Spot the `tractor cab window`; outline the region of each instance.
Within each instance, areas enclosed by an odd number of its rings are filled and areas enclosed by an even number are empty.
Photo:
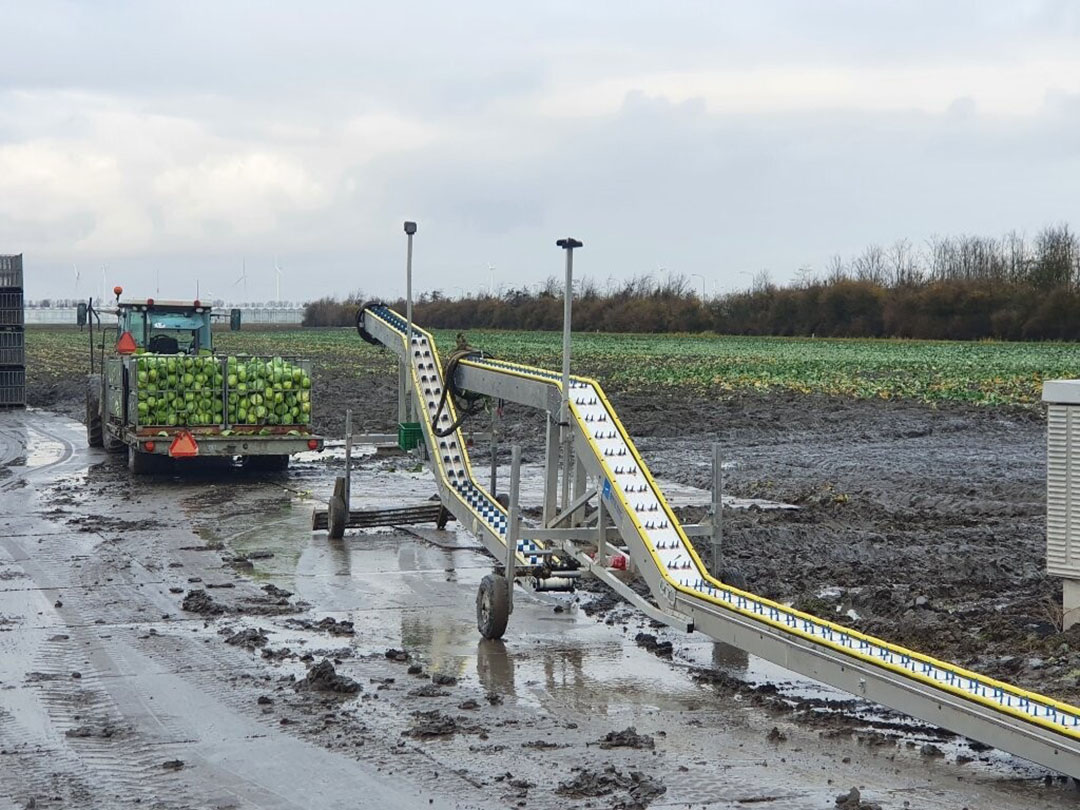
[[[146,312],[132,309],[125,312],[120,327],[120,335],[125,331],[130,332],[136,344],[140,348],[144,348],[146,341]]]
[[[180,313],[150,313],[147,323],[147,350],[152,353],[165,354],[197,354],[201,349],[210,348],[204,332],[208,331],[203,319],[195,315]]]

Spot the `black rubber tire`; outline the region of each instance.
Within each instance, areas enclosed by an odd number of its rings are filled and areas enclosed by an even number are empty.
[[[436,525],[439,530],[444,530],[449,521],[453,519],[453,515],[444,507],[440,507],[440,511],[436,523]]]
[[[106,451],[110,453],[120,453],[125,451],[129,447],[123,441],[117,438],[112,434],[107,426],[103,426],[102,434],[103,440],[103,446]]]
[[[502,638],[509,620],[509,585],[506,578],[497,574],[489,574],[482,579],[478,590],[476,603],[477,627],[484,639],[494,640]]]
[[[103,447],[103,436],[101,402],[101,375],[88,375],[86,394],[86,419],[87,441],[89,446],[98,448]]]
[[[333,496],[329,501],[328,510],[328,531],[330,539],[339,540],[343,538],[346,525],[346,507],[343,499],[337,496]]]
[[[748,585],[747,578],[740,568],[732,567],[725,567],[720,569],[718,578],[726,584],[741,590],[748,590]]]
[[[290,460],[290,456],[286,454],[282,455],[269,455],[243,456],[243,465],[247,468],[251,470],[263,472],[279,472],[288,470]]]
[[[131,446],[127,446],[128,458],[128,468],[132,475],[144,475],[151,474],[158,469],[157,458],[156,454],[146,453],[138,450]]]

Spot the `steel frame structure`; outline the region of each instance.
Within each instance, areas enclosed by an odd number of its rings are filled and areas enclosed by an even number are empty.
[[[543,591],[586,572],[599,578],[652,618],[685,632],[696,631],[754,654],[797,673],[1080,779],[1080,708],[1016,687],[787,607],[720,581],[707,572],[687,536],[719,531],[717,526],[681,527],[597,382],[572,376],[566,399],[559,373],[479,356],[460,362],[454,380],[444,382],[432,336],[382,305],[371,305],[362,312],[358,324],[365,337],[397,353],[428,443],[428,459],[442,503],[490,551],[508,577]],[[514,452],[509,510],[473,479],[461,433],[446,438],[435,435],[436,403],[444,385],[538,409],[546,414],[547,432],[542,526],[522,525],[517,516],[518,453]],[[649,587],[654,602],[641,598],[607,567],[608,550],[617,540]],[[451,406],[439,421],[450,422],[457,418]],[[567,398],[571,406],[568,420],[561,419]],[[562,440],[566,430],[573,436],[566,446]]]

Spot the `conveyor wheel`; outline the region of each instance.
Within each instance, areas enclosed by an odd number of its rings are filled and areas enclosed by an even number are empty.
[[[504,634],[509,618],[509,584],[506,578],[497,574],[489,574],[482,579],[479,587],[476,601],[478,630],[484,638],[492,640],[500,639]]]
[[[440,509],[436,524],[438,529],[442,530],[446,528],[446,525],[453,516],[444,506],[440,506]]]
[[[334,492],[328,503],[328,530],[330,539],[339,540],[343,538],[347,520],[348,508],[345,502],[345,481],[342,476],[336,479]]]
[[[733,587],[744,591],[748,589],[748,582],[746,577],[742,570],[736,567],[723,567],[719,572],[718,578],[723,582]]]

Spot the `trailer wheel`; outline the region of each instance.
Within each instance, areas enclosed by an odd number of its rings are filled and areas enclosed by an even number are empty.
[[[242,462],[245,467],[254,471],[271,472],[283,471],[287,470],[289,466],[290,456],[286,454],[282,455],[270,455],[244,456]]]
[[[133,446],[129,445],[127,448],[128,454],[128,463],[129,471],[134,475],[145,475],[153,473],[157,468],[155,455],[138,450]]]
[[[89,447],[103,447],[103,436],[101,406],[101,375],[89,375],[87,380],[86,399],[86,420],[87,440]]]
[[[476,603],[477,623],[478,630],[485,639],[496,640],[503,636],[509,619],[509,584],[506,578],[497,574],[489,574],[482,579],[478,591]]]

